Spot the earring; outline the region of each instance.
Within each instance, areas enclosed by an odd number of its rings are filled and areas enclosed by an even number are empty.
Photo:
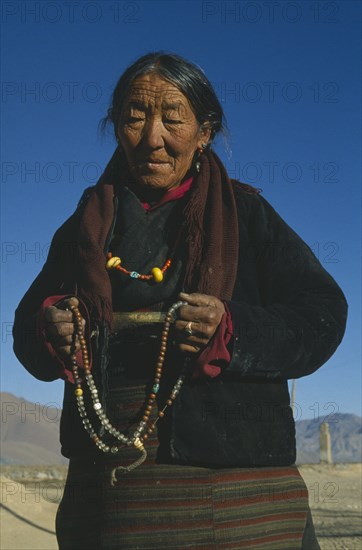
[[[200,155],[201,154],[204,152],[208,145],[208,143],[203,143],[202,142],[201,147],[202,148],[198,149]]]
[[[201,169],[201,164],[198,160],[195,164],[195,168],[197,173],[199,173]]]

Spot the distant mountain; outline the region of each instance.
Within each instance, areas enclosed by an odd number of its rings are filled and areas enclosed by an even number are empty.
[[[65,464],[68,460],[60,455],[59,428],[61,410],[37,403],[33,403],[8,393],[0,393],[2,415],[1,422],[1,435],[0,464],[49,465]],[[362,424],[362,418],[352,414],[335,414],[330,418],[329,427],[331,437],[333,462],[362,462],[361,444]],[[297,461],[299,463],[319,463],[319,429],[324,417],[296,422],[297,442]]]
[[[31,465],[66,464],[68,460],[60,455],[59,428],[61,410],[56,408],[31,402],[8,393],[0,393],[1,407],[1,435],[0,464],[18,464]]]
[[[362,462],[362,447],[361,443],[362,439],[362,419],[356,415],[339,413],[333,415],[326,419],[329,426],[329,430],[331,438],[333,462],[337,463],[350,462]],[[319,434],[320,426],[324,421],[326,417],[320,417],[316,419],[296,421],[297,447],[297,463],[319,463]]]

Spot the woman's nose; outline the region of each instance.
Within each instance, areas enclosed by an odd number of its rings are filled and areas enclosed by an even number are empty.
[[[144,130],[143,139],[147,144],[147,145],[153,149],[159,148],[164,146],[164,143],[162,131],[163,128],[162,121],[153,117],[147,121]]]

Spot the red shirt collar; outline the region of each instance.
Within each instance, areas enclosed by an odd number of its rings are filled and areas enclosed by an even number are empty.
[[[190,189],[193,181],[193,177],[190,177],[177,187],[170,190],[165,193],[160,201],[156,204],[151,206],[148,202],[141,202],[143,208],[147,211],[152,210],[168,202],[182,198]]]

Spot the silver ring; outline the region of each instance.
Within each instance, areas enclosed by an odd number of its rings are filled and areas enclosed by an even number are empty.
[[[185,325],[184,330],[184,331],[187,335],[192,336],[193,334],[192,325],[192,321],[190,321]]]

